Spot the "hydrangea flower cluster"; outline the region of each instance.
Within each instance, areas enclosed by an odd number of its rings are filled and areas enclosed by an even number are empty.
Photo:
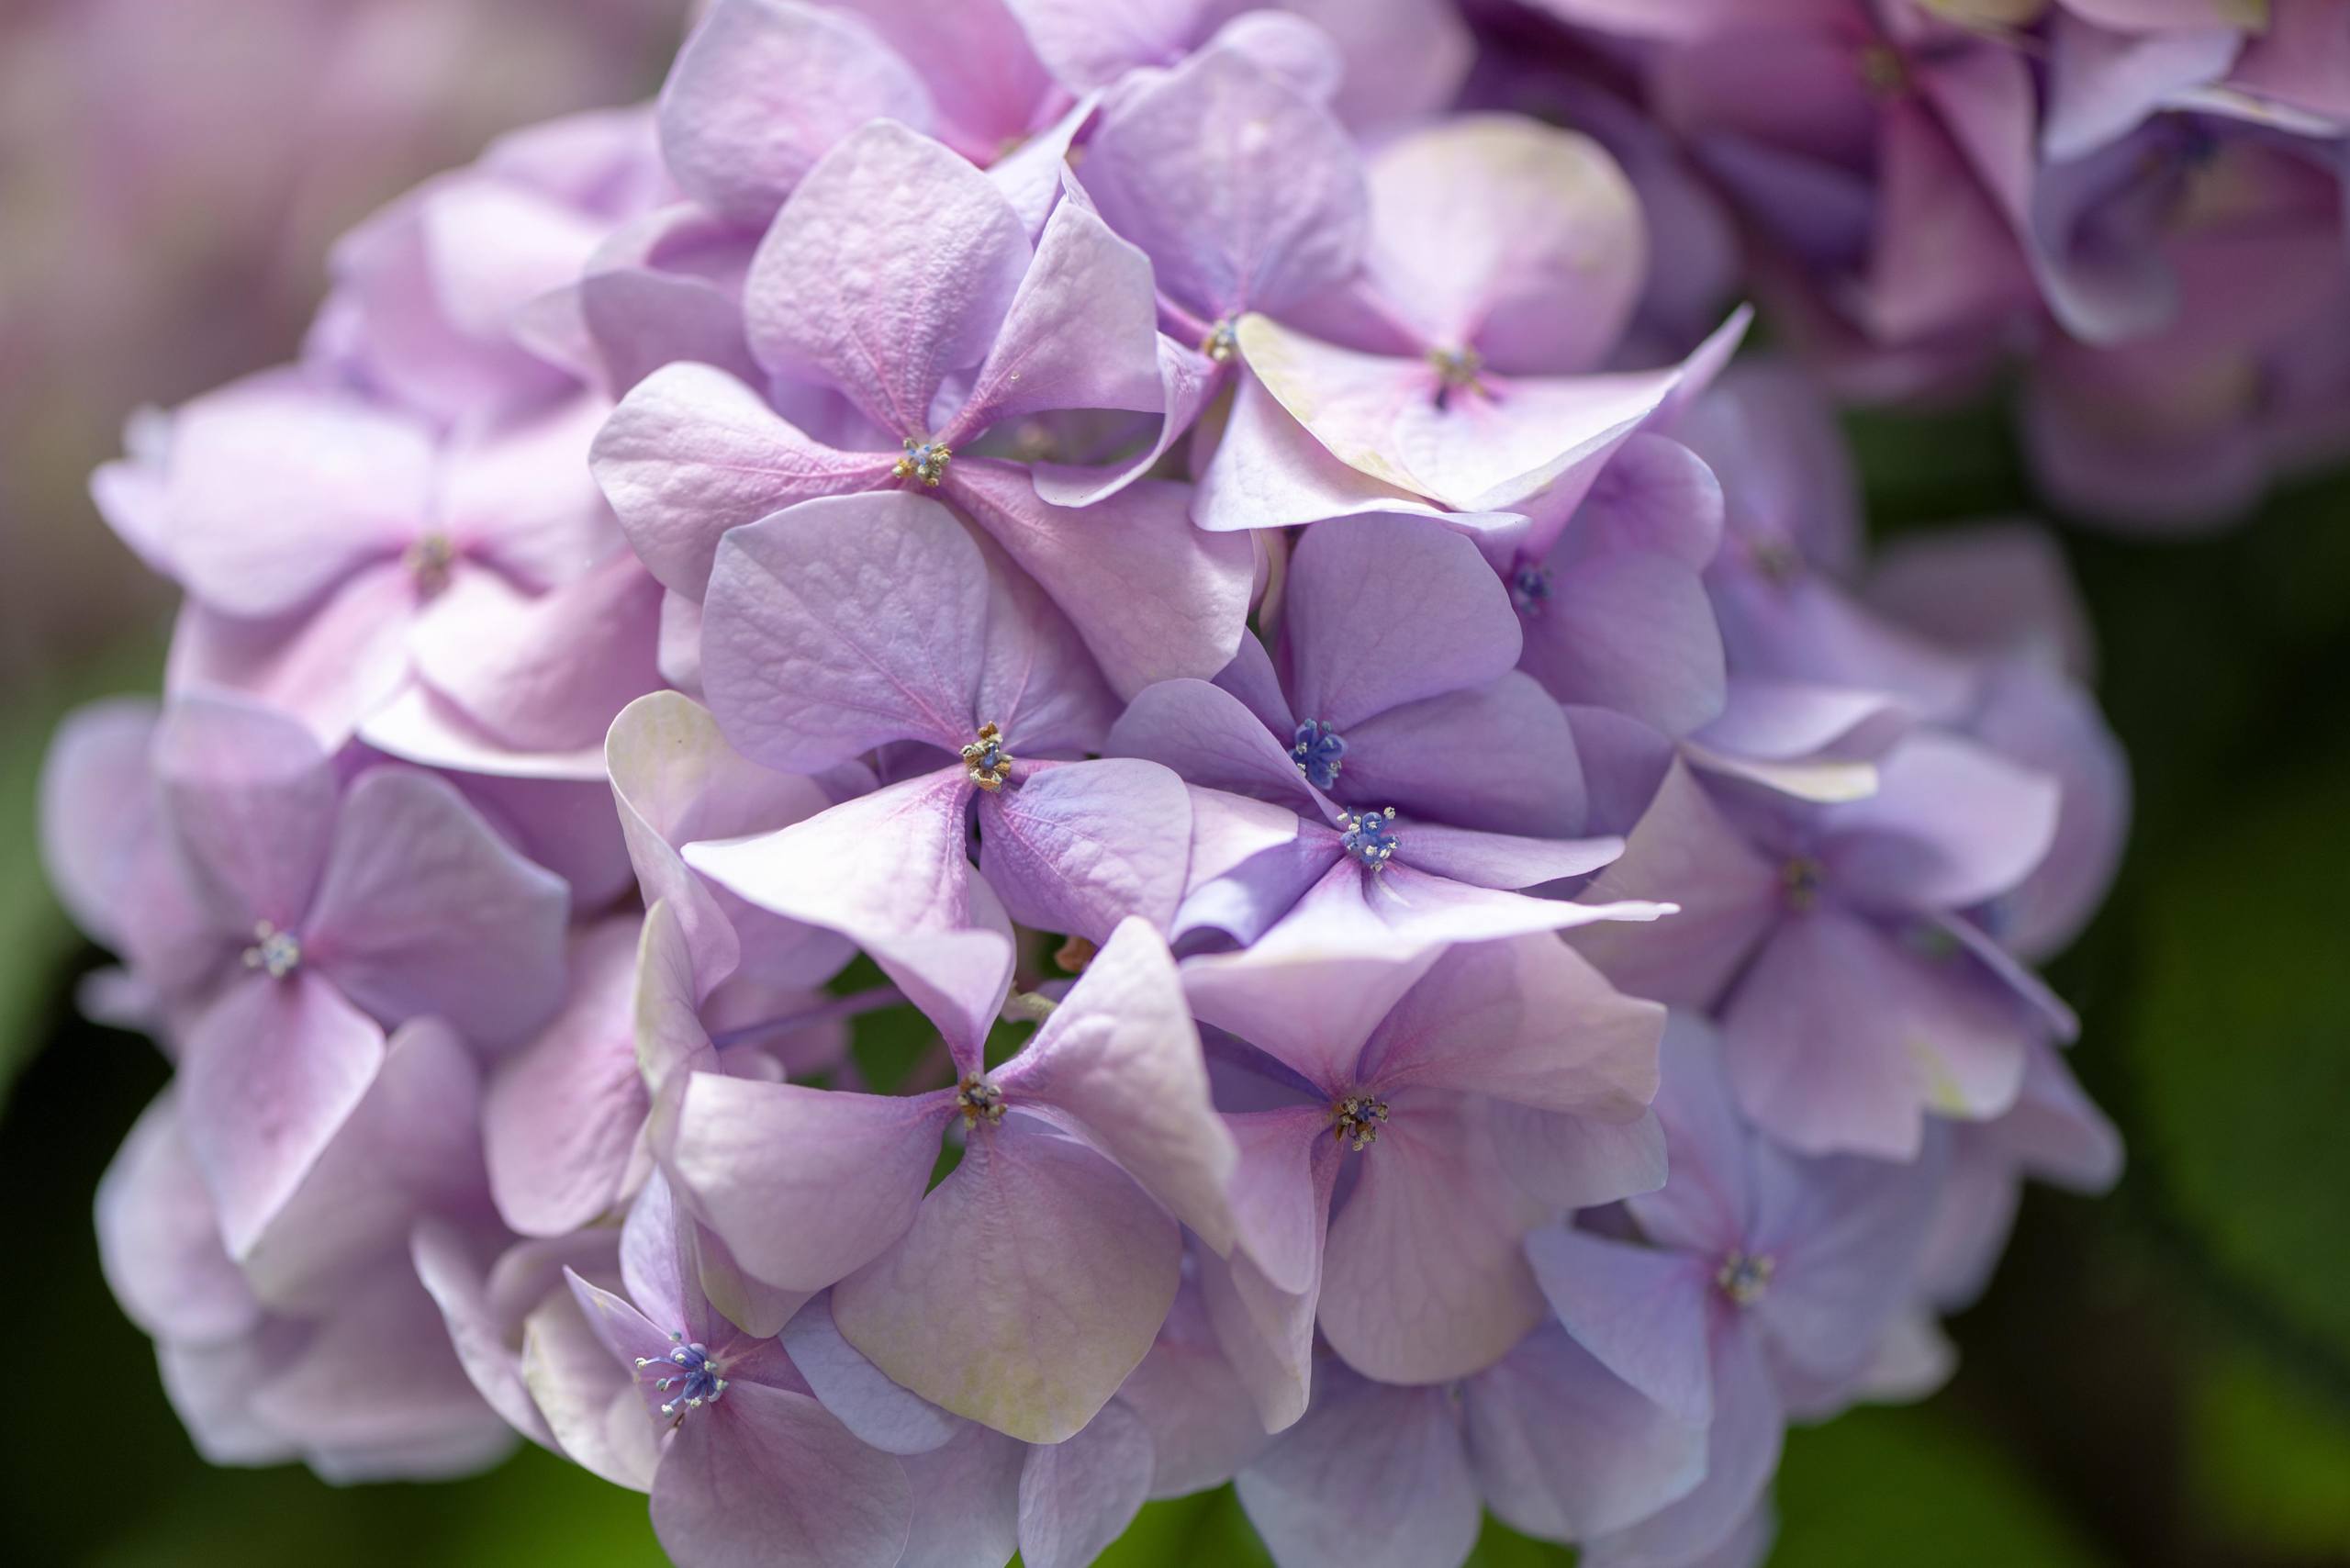
[[[2247,512],[2274,478],[2350,455],[2350,6],[2340,0],[1528,0],[1492,9],[1509,47],[1494,76],[1497,101],[1559,113],[1609,142],[1683,242],[1663,263],[1680,276],[1655,290],[1663,326],[1686,334],[1686,306],[1749,284],[1776,308],[1776,323],[1845,394],[1867,398],[1942,397],[2021,363],[2021,438],[2044,491],[2079,516],[2165,532],[2210,526]]]
[[[2053,549],[2023,524],[1945,532],[1869,556],[1833,418],[1789,365],[1741,359],[1742,309],[1662,358],[1651,313],[1673,268],[1675,212],[1589,135],[1472,102],[1472,31],[1445,5],[716,0],[652,108],[562,121],[512,137],[352,234],[303,360],[143,420],[95,490],[116,532],[185,593],[161,703],[107,702],[68,723],[46,775],[51,873],[78,921],[122,959],[84,990],[95,1015],[151,1032],[176,1068],[99,1192],[103,1260],[197,1446],[223,1464],[300,1460],[332,1479],[455,1474],[531,1439],[648,1497],[660,1541],[685,1566],[1083,1564],[1146,1503],[1230,1482],[1282,1568],[1457,1565],[1484,1513],[1618,1567],[1759,1562],[1785,1426],[1933,1387],[1951,1361],[1936,1320],[1982,1288],[2025,1177],[2099,1188],[2120,1150],[2063,1064],[2074,1021],[2031,974],[2100,901],[2128,819],[2127,772],[2086,690],[2090,646]],[[886,1060],[856,1021],[896,1014],[926,1047]]]

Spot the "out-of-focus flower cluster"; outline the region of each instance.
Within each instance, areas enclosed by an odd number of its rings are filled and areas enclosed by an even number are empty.
[[[1871,555],[1833,417],[1790,364],[1734,355],[1748,322],[1688,285],[1704,222],[1660,159],[1481,101],[1472,28],[1439,0],[1294,4],[718,0],[650,108],[560,121],[511,138],[352,233],[303,359],[141,422],[95,489],[115,531],[184,593],[162,701],[86,710],[60,736],[44,801],[52,876],[79,921],[123,960],[84,991],[94,1014],[151,1031],[176,1068],[98,1195],[106,1267],[205,1453],[354,1478],[461,1473],[528,1438],[649,1497],[654,1528],[681,1564],[1082,1564],[1152,1499],[1229,1481],[1283,1567],[1458,1564],[1484,1511],[1617,1566],[1759,1562],[1785,1426],[1934,1387],[1951,1361],[1936,1321],[1982,1288],[2025,1177],[2101,1187],[2120,1149],[2063,1064],[2074,1021],[2031,972],[2099,902],[2128,819],[2127,772],[2086,690],[2091,647],[2053,547],[2020,522],[1942,532]]]
[[[1686,334],[1681,306],[1751,285],[1792,344],[1846,397],[1945,398],[2019,368],[2021,439],[2043,491],[2076,515],[2143,531],[2188,532],[2241,517],[2277,478],[2350,455],[2350,5],[2342,0],[1524,0],[1478,6],[1500,41],[1485,87],[1494,101],[1560,115],[1606,140],[1684,239],[1654,288],[1662,328]]]

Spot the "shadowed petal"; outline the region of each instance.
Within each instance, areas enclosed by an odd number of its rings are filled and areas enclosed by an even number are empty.
[[[893,1380],[943,1407],[1031,1442],[1059,1442],[1083,1428],[1147,1352],[1178,1290],[1181,1241],[1176,1226],[1140,1188],[1096,1153],[1014,1119],[974,1134],[957,1170],[923,1203],[912,1227],[897,1245],[834,1290],[833,1311],[843,1334]]]

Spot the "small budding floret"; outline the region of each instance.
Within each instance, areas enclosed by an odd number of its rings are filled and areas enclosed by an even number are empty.
[[[1775,1259],[1766,1255],[1751,1255],[1734,1250],[1726,1256],[1716,1276],[1717,1286],[1728,1299],[1741,1308],[1754,1306],[1765,1295],[1775,1270]]]
[[[1797,911],[1808,910],[1818,902],[1824,878],[1824,869],[1818,861],[1808,857],[1797,857],[1785,862],[1781,874],[1785,901],[1789,908]]]
[[[1002,1124],[1006,1108],[1002,1091],[977,1075],[964,1077],[957,1085],[956,1103],[968,1127],[974,1127],[983,1120],[991,1126]]]
[[[299,940],[293,933],[278,930],[271,921],[262,920],[254,927],[255,945],[245,949],[241,956],[245,969],[264,971],[272,980],[283,980],[294,973],[300,964],[301,949]]]
[[[1748,548],[1749,557],[1755,570],[1768,582],[1783,586],[1792,582],[1801,575],[1805,564],[1800,552],[1790,543],[1783,539],[1773,538],[1755,541]]]
[[[666,1394],[674,1390],[676,1395],[660,1406],[660,1415],[680,1423],[688,1412],[718,1402],[728,1384],[722,1374],[722,1364],[711,1356],[706,1347],[699,1342],[686,1342],[681,1333],[672,1332],[675,1348],[663,1359],[636,1358],[634,1365],[640,1372],[654,1367],[666,1368],[674,1367],[679,1370],[655,1381],[655,1387]]]
[[[1342,846],[1348,854],[1374,873],[1382,870],[1400,845],[1399,838],[1388,830],[1386,823],[1396,816],[1394,808],[1389,807],[1377,813],[1368,812],[1341,816]]]
[[[980,725],[975,741],[962,748],[960,755],[967,766],[967,777],[979,789],[990,792],[998,791],[1006,780],[1010,767],[1015,760],[1003,747],[1000,730],[993,722]]]
[[[1360,1151],[1376,1142],[1381,1126],[1388,1119],[1390,1109],[1387,1102],[1367,1095],[1349,1095],[1337,1102],[1334,1108],[1334,1138],[1354,1151]]]
[[[448,587],[456,554],[454,543],[444,533],[436,531],[423,534],[408,545],[402,555],[402,565],[410,575],[420,592],[427,596],[437,594]]]
[[[1327,722],[1309,719],[1296,727],[1291,755],[1300,773],[1318,789],[1333,789],[1342,767],[1347,743]]]
[[[899,478],[915,478],[927,487],[936,487],[940,483],[953,454],[946,443],[932,440],[919,442],[910,437],[903,441],[904,454],[893,465],[892,474]]]
[[[1227,317],[1215,322],[1200,343],[1200,352],[1213,362],[1222,364],[1231,362],[1237,351],[1237,332],[1233,322]]]

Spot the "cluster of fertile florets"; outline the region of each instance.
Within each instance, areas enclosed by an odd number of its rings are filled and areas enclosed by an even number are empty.
[[[2030,972],[2099,902],[2126,819],[2126,775],[2083,687],[2088,651],[2053,548],[2020,526],[1939,532],[1866,560],[1834,423],[1796,372],[1736,353],[1742,310],[1660,365],[1646,319],[1673,241],[1617,160],[1586,135],[1464,96],[1472,36],[1442,4],[860,6],[717,0],[650,111],[569,120],[518,136],[352,235],[304,361],[144,420],[96,492],[117,531],[185,592],[162,704],[112,702],[71,722],[47,780],[52,871],[79,920],[123,958],[87,1000],[161,1040],[177,1068],[99,1194],[105,1261],[199,1446],[223,1463],[300,1459],[333,1477],[442,1475],[489,1462],[520,1434],[650,1497],[655,1528],[681,1564],[1084,1563],[1152,1499],[1230,1481],[1282,1568],[1460,1563],[1485,1510],[1607,1564],[1755,1561],[1785,1421],[1932,1387],[1948,1363],[1935,1321],[1980,1288],[2025,1175],[2101,1184],[2119,1151],[2062,1065],[2072,1021]],[[896,1014],[930,1044],[885,1067],[856,1021]]]

